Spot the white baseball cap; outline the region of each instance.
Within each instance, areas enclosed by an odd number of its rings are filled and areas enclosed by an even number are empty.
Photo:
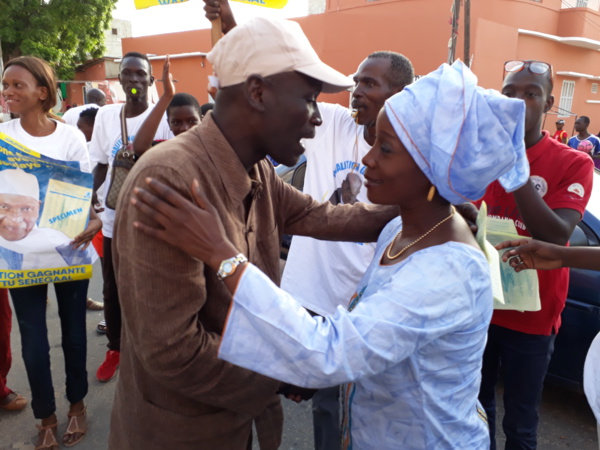
[[[37,177],[20,169],[5,169],[0,171],[0,194],[20,195],[34,198],[35,200],[39,201],[39,185]]]
[[[225,87],[243,83],[250,75],[259,75],[264,77],[281,73],[296,71],[323,82],[322,93],[334,93],[343,91],[354,85],[350,79],[321,61],[298,23],[286,20],[256,17],[241,25],[237,26],[223,37],[206,57],[212,63],[219,82],[219,87]]]

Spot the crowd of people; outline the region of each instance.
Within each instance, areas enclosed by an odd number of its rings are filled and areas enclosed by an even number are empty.
[[[580,116],[575,120],[574,129],[578,133],[569,138],[568,139],[568,134],[564,129],[565,122],[562,118],[556,121],[556,130],[553,136],[553,138],[567,145],[572,148],[583,152],[590,155],[594,162],[595,168],[600,169],[600,133],[596,135],[589,133],[588,129],[590,125],[590,118],[587,116]]]
[[[56,80],[48,63],[28,55],[9,61],[2,75],[3,96],[16,119],[0,125],[0,130],[38,153],[58,160],[79,162],[80,171],[93,173],[93,195],[86,229],[70,243],[75,248],[95,247],[102,261],[103,305],[88,299],[88,279],[54,284],[59,310],[69,406],[67,430],[59,440],[46,322],[47,284],[9,290],[21,337],[34,417],[39,420],[36,450],[52,450],[77,444],[85,437],[89,412],[84,404],[87,388],[85,308],[104,308],[104,321],[97,325],[108,341],[106,356],[96,372],[96,380],[107,383],[118,373],[108,444],[109,449],[250,449],[255,435],[262,450],[276,450],[281,444],[283,418],[280,395],[297,402],[312,399],[315,449],[496,449],[496,384],[501,371],[504,381],[504,416],[501,422],[507,449],[536,449],[541,394],[567,294],[569,265],[599,270],[599,252],[564,247],[584,213],[591,193],[594,168],[600,160],[600,142],[588,133],[589,118],[581,115],[576,122],[577,135],[568,140],[560,120],[553,138],[541,127],[554,101],[551,63],[531,60],[505,62],[501,92],[479,88],[476,77],[464,63],[445,64],[415,82],[412,62],[398,52],[378,51],[366,56],[351,79],[322,62],[297,23],[257,17],[238,27],[226,0],[205,0],[208,19],[220,18],[225,35],[208,55],[220,84],[214,105],[202,105],[190,94],[175,92],[168,56],[162,70],[163,93],[154,106],[147,97],[155,78],[147,55],[128,52],[120,62],[119,77],[126,102],[108,105],[101,90],[88,91],[88,104],[71,108],[60,119],[50,112],[56,101]],[[484,201],[489,216],[512,220],[523,240],[500,244],[504,261],[517,271],[538,269],[541,310],[526,312],[494,309],[489,265],[473,234],[475,218]],[[25,408],[28,400],[6,386],[11,360],[10,336],[11,316],[7,290],[0,290],[0,409],[15,411]],[[137,156],[114,209],[106,205],[115,155],[126,148]],[[293,167],[303,153],[307,156],[303,193],[282,181],[274,172],[272,161]],[[351,108],[317,102],[319,94],[341,92],[352,89]],[[0,227],[22,228],[26,221],[0,205]],[[282,234],[294,235],[283,274],[279,260]]]

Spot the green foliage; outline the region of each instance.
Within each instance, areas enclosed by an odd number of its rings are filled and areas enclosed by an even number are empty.
[[[46,60],[54,66],[60,79],[69,79],[73,77],[75,67],[92,58],[102,57],[104,50],[104,31],[110,27],[112,12],[117,0],[2,0],[0,8],[0,39],[4,63],[15,57],[23,55],[34,55]]]

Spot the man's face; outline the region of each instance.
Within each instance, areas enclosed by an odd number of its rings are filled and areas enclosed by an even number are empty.
[[[136,57],[126,57],[121,63],[120,67],[119,80],[127,98],[143,98],[147,96],[148,87],[152,85],[154,78],[151,74],[151,68],[146,60]],[[131,92],[135,88],[135,93]]]
[[[349,173],[342,183],[341,190],[341,194],[342,200],[344,204],[352,204],[356,202],[358,193],[360,192],[362,181],[358,175],[354,173]]]
[[[85,135],[86,141],[86,142],[90,142],[92,138],[93,131],[94,125],[84,118],[80,117],[77,122],[77,126],[80,131]]]
[[[276,161],[288,166],[293,166],[304,152],[304,148],[299,141],[303,139],[309,139],[315,136],[316,126],[320,125],[322,121],[316,102],[322,87],[322,83],[314,79],[296,72],[288,72],[265,79],[266,83],[262,98],[264,105],[264,131],[261,138],[266,153]]]
[[[575,125],[574,127],[576,132],[585,132],[587,129],[587,124],[580,118],[579,118],[575,121]]]
[[[176,106],[169,108],[168,121],[169,126],[174,135],[176,136],[192,128],[200,123],[200,117],[197,109],[190,105],[184,105],[180,106]]]
[[[6,194],[0,194],[0,236],[8,241],[18,241],[26,237],[34,227],[39,215],[40,202],[29,196]]]
[[[533,74],[528,70],[523,70],[513,73],[509,73],[505,78],[501,93],[511,98],[516,98],[524,100],[526,107],[525,133],[539,129],[541,133],[543,115],[553,106],[554,99],[550,92],[549,82],[546,75]]]
[[[564,123],[558,123],[557,121],[556,126],[557,130],[562,130],[564,126]]]
[[[367,59],[361,63],[354,77],[355,87],[352,94],[352,100],[351,104],[352,108],[358,112],[357,119],[359,124],[364,125],[374,124],[377,118],[378,113],[384,105],[385,100],[401,89],[393,89],[389,87],[388,75],[390,68],[390,60],[386,58],[374,58]]]

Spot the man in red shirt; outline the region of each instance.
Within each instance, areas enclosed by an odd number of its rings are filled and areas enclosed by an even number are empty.
[[[552,85],[552,70],[550,64],[534,61],[514,61],[506,64],[507,75],[503,82],[502,93],[509,97],[523,99],[526,105],[525,142],[530,168],[530,181],[512,193],[506,193],[497,181],[489,186],[483,199],[488,204],[488,216],[513,219],[519,234],[564,246],[583,215],[592,190],[593,164],[590,157],[550,138],[548,131],[541,131],[544,114],[553,106]],[[487,413],[490,428],[491,450],[495,449],[495,388],[500,366],[503,370],[505,415],[503,421],[503,429],[506,436],[506,449],[535,449],[537,444],[538,409],[541,398],[543,382],[554,347],[554,341],[559,328],[567,294],[569,271],[565,268],[538,272],[541,310],[536,312],[525,312],[498,310],[494,312],[488,334],[488,340],[483,359],[482,378],[479,400]]]
[[[567,144],[568,137],[568,133],[564,130],[563,129],[565,123],[564,120],[557,120],[556,123],[556,131],[553,135],[552,138],[564,144]]]

